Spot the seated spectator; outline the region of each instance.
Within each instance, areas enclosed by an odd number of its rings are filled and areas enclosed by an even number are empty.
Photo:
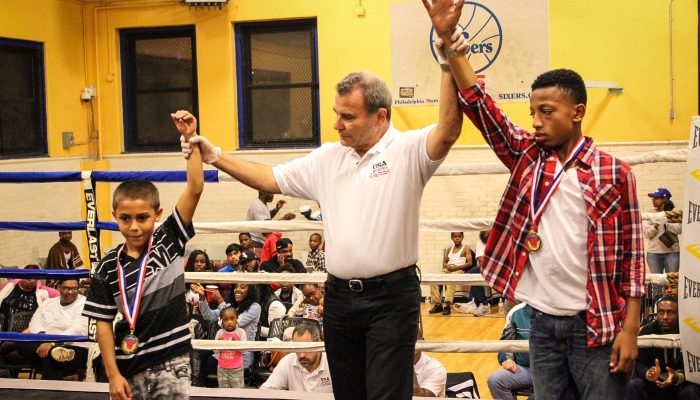
[[[266,382],[261,385],[260,389],[275,390],[286,390],[306,392],[313,392],[332,393],[332,383],[325,352],[298,352],[289,354],[283,357]],[[318,326],[310,323],[301,323],[294,328],[292,342],[321,342]]]
[[[309,246],[310,250],[308,254],[306,265],[311,268],[315,271],[320,272],[326,272],[325,263],[325,255],[323,250],[321,247],[323,241],[322,236],[318,233],[311,233],[309,240]]]
[[[207,253],[201,250],[194,250],[189,255],[185,269],[186,272],[211,272],[211,262]],[[193,306],[193,314],[199,314],[199,296],[196,290],[192,289],[193,283],[186,283],[187,289],[186,296],[187,302]]]
[[[258,263],[259,259],[257,255],[252,251],[248,250],[244,250],[241,255],[239,262],[240,272],[259,272],[259,265]]]
[[[247,232],[239,233],[239,243],[242,249],[242,252],[249,251],[253,251],[259,259],[262,248],[253,246],[253,243],[251,234]]]
[[[464,270],[472,266],[471,253],[468,247],[462,243],[464,235],[463,232],[451,232],[451,238],[454,244],[444,252],[442,272],[447,274],[458,273],[463,274]],[[441,313],[444,315],[450,315],[455,289],[455,285],[444,285],[444,306],[439,291],[439,285],[430,285],[431,297],[433,306],[429,311],[430,314]]]
[[[260,337],[264,339],[268,338],[269,329],[272,321],[282,317],[286,314],[286,309],[284,305],[275,294],[269,285],[263,284],[258,286],[260,291],[259,303],[261,307],[260,322]],[[250,340],[254,340],[256,338],[250,338]]]
[[[88,336],[88,318],[81,315],[85,302],[85,297],[78,293],[79,287],[79,280],[65,280],[59,283],[60,297],[49,299],[39,305],[29,325],[28,332],[35,334],[50,334]],[[44,380],[58,380],[75,373],[86,366],[89,343],[69,343],[59,346],[54,343],[24,342],[15,342],[17,352],[26,360],[34,364],[41,373]]]
[[[635,371],[635,377],[629,381],[627,398],[632,400],[643,399],[700,399],[700,385],[685,381],[682,349],[639,348]],[[656,302],[657,313],[654,321],[643,326],[640,332],[640,336],[658,334],[679,334],[678,305],[677,297],[672,295],[665,295]]]
[[[279,299],[285,307],[286,311],[288,312],[292,306],[298,302],[300,303],[303,300],[304,296],[300,289],[290,283],[280,283],[280,289],[276,290],[275,294]],[[280,273],[295,273],[295,271],[291,264],[285,262],[280,268]]]
[[[486,295],[484,286],[476,285],[471,285],[470,293],[473,299],[469,302],[465,304],[454,305],[456,311],[464,313],[471,313],[475,316],[479,316],[491,313],[491,308]],[[485,246],[490,230],[490,229],[479,232],[479,239],[476,244],[476,250],[473,255],[476,260],[465,272],[469,274],[480,274],[480,266],[483,260]]]
[[[664,286],[664,295],[671,295],[678,296],[678,280],[679,272],[670,272],[666,274],[668,284]]]
[[[48,252],[46,269],[60,269],[64,270],[69,269],[75,269],[80,268],[84,265],[77,248],[72,242],[72,232],[68,231],[58,232],[59,241],[52,246]]]
[[[414,363],[413,396],[420,397],[445,397],[445,387],[447,379],[447,373],[446,369],[442,363],[420,351],[414,351]],[[419,321],[417,340],[421,341],[424,340],[422,328],[422,325]]]
[[[322,321],[323,319],[323,306],[324,300],[318,284],[304,284],[301,290],[304,297],[301,301],[293,305],[287,313],[288,316],[293,317],[301,317],[315,319]]]
[[[4,331],[8,330],[10,316],[15,313],[24,312],[34,312],[42,302],[50,298],[59,297],[59,292],[55,289],[42,286],[41,282],[35,279],[17,279],[6,282],[0,289],[0,313],[3,317],[3,322],[0,330]],[[38,265],[27,265],[23,269],[40,269]]]
[[[270,259],[276,257],[276,242],[283,237],[281,232],[265,232],[264,235],[264,243],[261,249],[260,256],[260,262],[263,263]]]
[[[512,353],[498,352],[498,359],[499,363],[503,368],[496,371],[489,376],[487,382],[491,395],[495,399],[511,399],[516,400],[511,391],[531,388],[533,385],[532,375],[529,362],[529,357],[528,353]],[[506,323],[501,335],[500,340],[528,340],[530,329],[532,308],[528,305],[524,303],[520,303],[511,309],[506,318]]]
[[[218,272],[233,272],[239,269],[239,262],[242,248],[239,244],[233,243],[226,247],[227,263],[218,270]]]
[[[191,378],[192,386],[203,387],[202,362],[202,353],[212,353],[206,350],[196,350],[192,349],[190,352]],[[187,308],[187,314],[190,318],[189,323],[189,329],[193,339],[208,339],[204,328],[198,319],[192,317],[193,313],[193,305],[188,303]]]
[[[296,273],[306,273],[306,269],[300,261],[293,258],[293,242],[288,238],[281,238],[276,243],[276,256],[269,259],[261,264],[261,270],[266,272],[277,273],[280,271],[280,266],[285,263],[291,263]]]

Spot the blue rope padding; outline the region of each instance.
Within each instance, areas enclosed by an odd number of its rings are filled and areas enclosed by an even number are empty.
[[[83,221],[79,222],[10,222],[4,221],[0,223],[0,230],[40,231],[50,232],[75,231],[86,230],[87,223]],[[98,222],[96,226],[98,230],[103,230],[118,231],[118,226],[116,222]]]
[[[16,279],[64,279],[68,278],[73,279],[86,278],[90,276],[90,269],[60,270],[44,270],[32,269],[0,268],[0,277]]]
[[[70,342],[91,341],[87,336],[70,335],[48,334],[37,334],[14,332],[0,332],[0,340],[7,340],[19,342]]]
[[[103,182],[120,182],[129,179],[145,179],[155,182],[187,182],[186,171],[172,170],[166,170],[164,171],[91,171],[91,177],[94,181]],[[81,172],[0,172],[0,183],[35,183],[58,182],[82,182]],[[204,182],[215,183],[219,182],[218,175],[218,170],[204,170]]]

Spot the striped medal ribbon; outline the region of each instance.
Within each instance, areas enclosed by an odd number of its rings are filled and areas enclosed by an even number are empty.
[[[118,282],[120,291],[120,295],[124,316],[128,323],[130,328],[130,333],[125,336],[121,343],[121,349],[126,354],[134,354],[138,349],[139,339],[134,333],[140,305],[143,293],[146,271],[146,267],[152,246],[152,242],[153,238],[151,237],[145,253],[139,265],[136,284],[134,292],[134,296],[130,306],[127,295],[127,289],[126,274],[123,267],[120,263],[120,255],[126,245],[121,246],[117,254],[117,264]]]

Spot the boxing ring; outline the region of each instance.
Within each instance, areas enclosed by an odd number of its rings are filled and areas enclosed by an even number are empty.
[[[55,182],[82,182],[85,199],[86,220],[74,222],[32,222],[0,221],[0,230],[51,231],[85,230],[90,248],[89,261],[92,269],[67,271],[0,269],[0,277],[15,278],[51,279],[59,276],[81,278],[90,276],[100,258],[99,232],[103,230],[118,231],[115,222],[100,222],[97,217],[95,186],[97,182],[119,182],[136,177],[162,183],[186,181],[186,171],[83,171],[79,172],[0,172],[0,184],[19,184]],[[43,399],[69,395],[71,399],[109,398],[107,384],[93,382],[33,381],[29,389],[25,379],[0,379],[0,394],[10,398]],[[269,274],[263,273],[223,274],[215,272],[185,272],[185,282],[231,283],[236,282],[254,284],[281,283],[323,283],[326,279],[326,273],[292,274]],[[215,223],[193,223],[197,234],[207,234],[261,231],[323,231],[322,221],[238,221]],[[416,344],[416,350],[441,353],[471,353],[528,352],[528,341],[483,340],[479,341],[422,341]],[[332,395],[249,389],[226,389],[193,387],[191,393],[193,399],[227,398],[236,399],[333,399]],[[260,351],[267,350],[319,352],[325,350],[322,342],[309,343],[199,340],[192,340],[193,348],[203,350],[229,349],[243,351]],[[472,218],[468,219],[437,219],[420,221],[420,230],[431,232],[476,231],[491,227],[494,218]],[[443,165],[436,172],[435,176],[494,174],[508,173],[501,163],[465,163]],[[459,284],[488,286],[479,274],[420,274],[421,284]],[[686,162],[687,149],[644,153],[623,159],[631,165],[661,162]],[[0,340],[45,341],[49,342],[88,341],[88,337],[67,337],[60,335],[39,335],[5,332],[0,332]],[[680,335],[652,335],[638,338],[639,347],[681,348]],[[235,182],[234,178],[215,170],[205,170],[206,183]],[[662,285],[667,283],[664,274],[647,274],[647,283]],[[641,218],[652,219],[664,213],[643,213]]]

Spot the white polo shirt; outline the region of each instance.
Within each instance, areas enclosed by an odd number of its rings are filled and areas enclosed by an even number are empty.
[[[417,380],[421,388],[429,390],[437,397],[444,397],[447,375],[446,368],[437,360],[421,352],[421,356],[419,360],[414,366]]]
[[[331,377],[325,352],[321,354],[321,361],[317,369],[312,372],[308,372],[298,361],[296,353],[291,353],[282,358],[266,382],[261,385],[259,389],[280,390],[285,390],[305,392],[333,393]]]
[[[323,211],[323,219],[326,247],[325,251],[327,272],[344,279],[372,277],[388,273],[415,263],[418,259],[418,249],[420,202],[424,187],[443,160],[431,161],[427,153],[427,136],[433,126],[413,131],[399,132],[392,125],[380,140],[361,158],[353,148],[343,146],[338,142],[326,143],[305,156],[273,168],[273,173],[281,191],[285,195],[317,201]]]

